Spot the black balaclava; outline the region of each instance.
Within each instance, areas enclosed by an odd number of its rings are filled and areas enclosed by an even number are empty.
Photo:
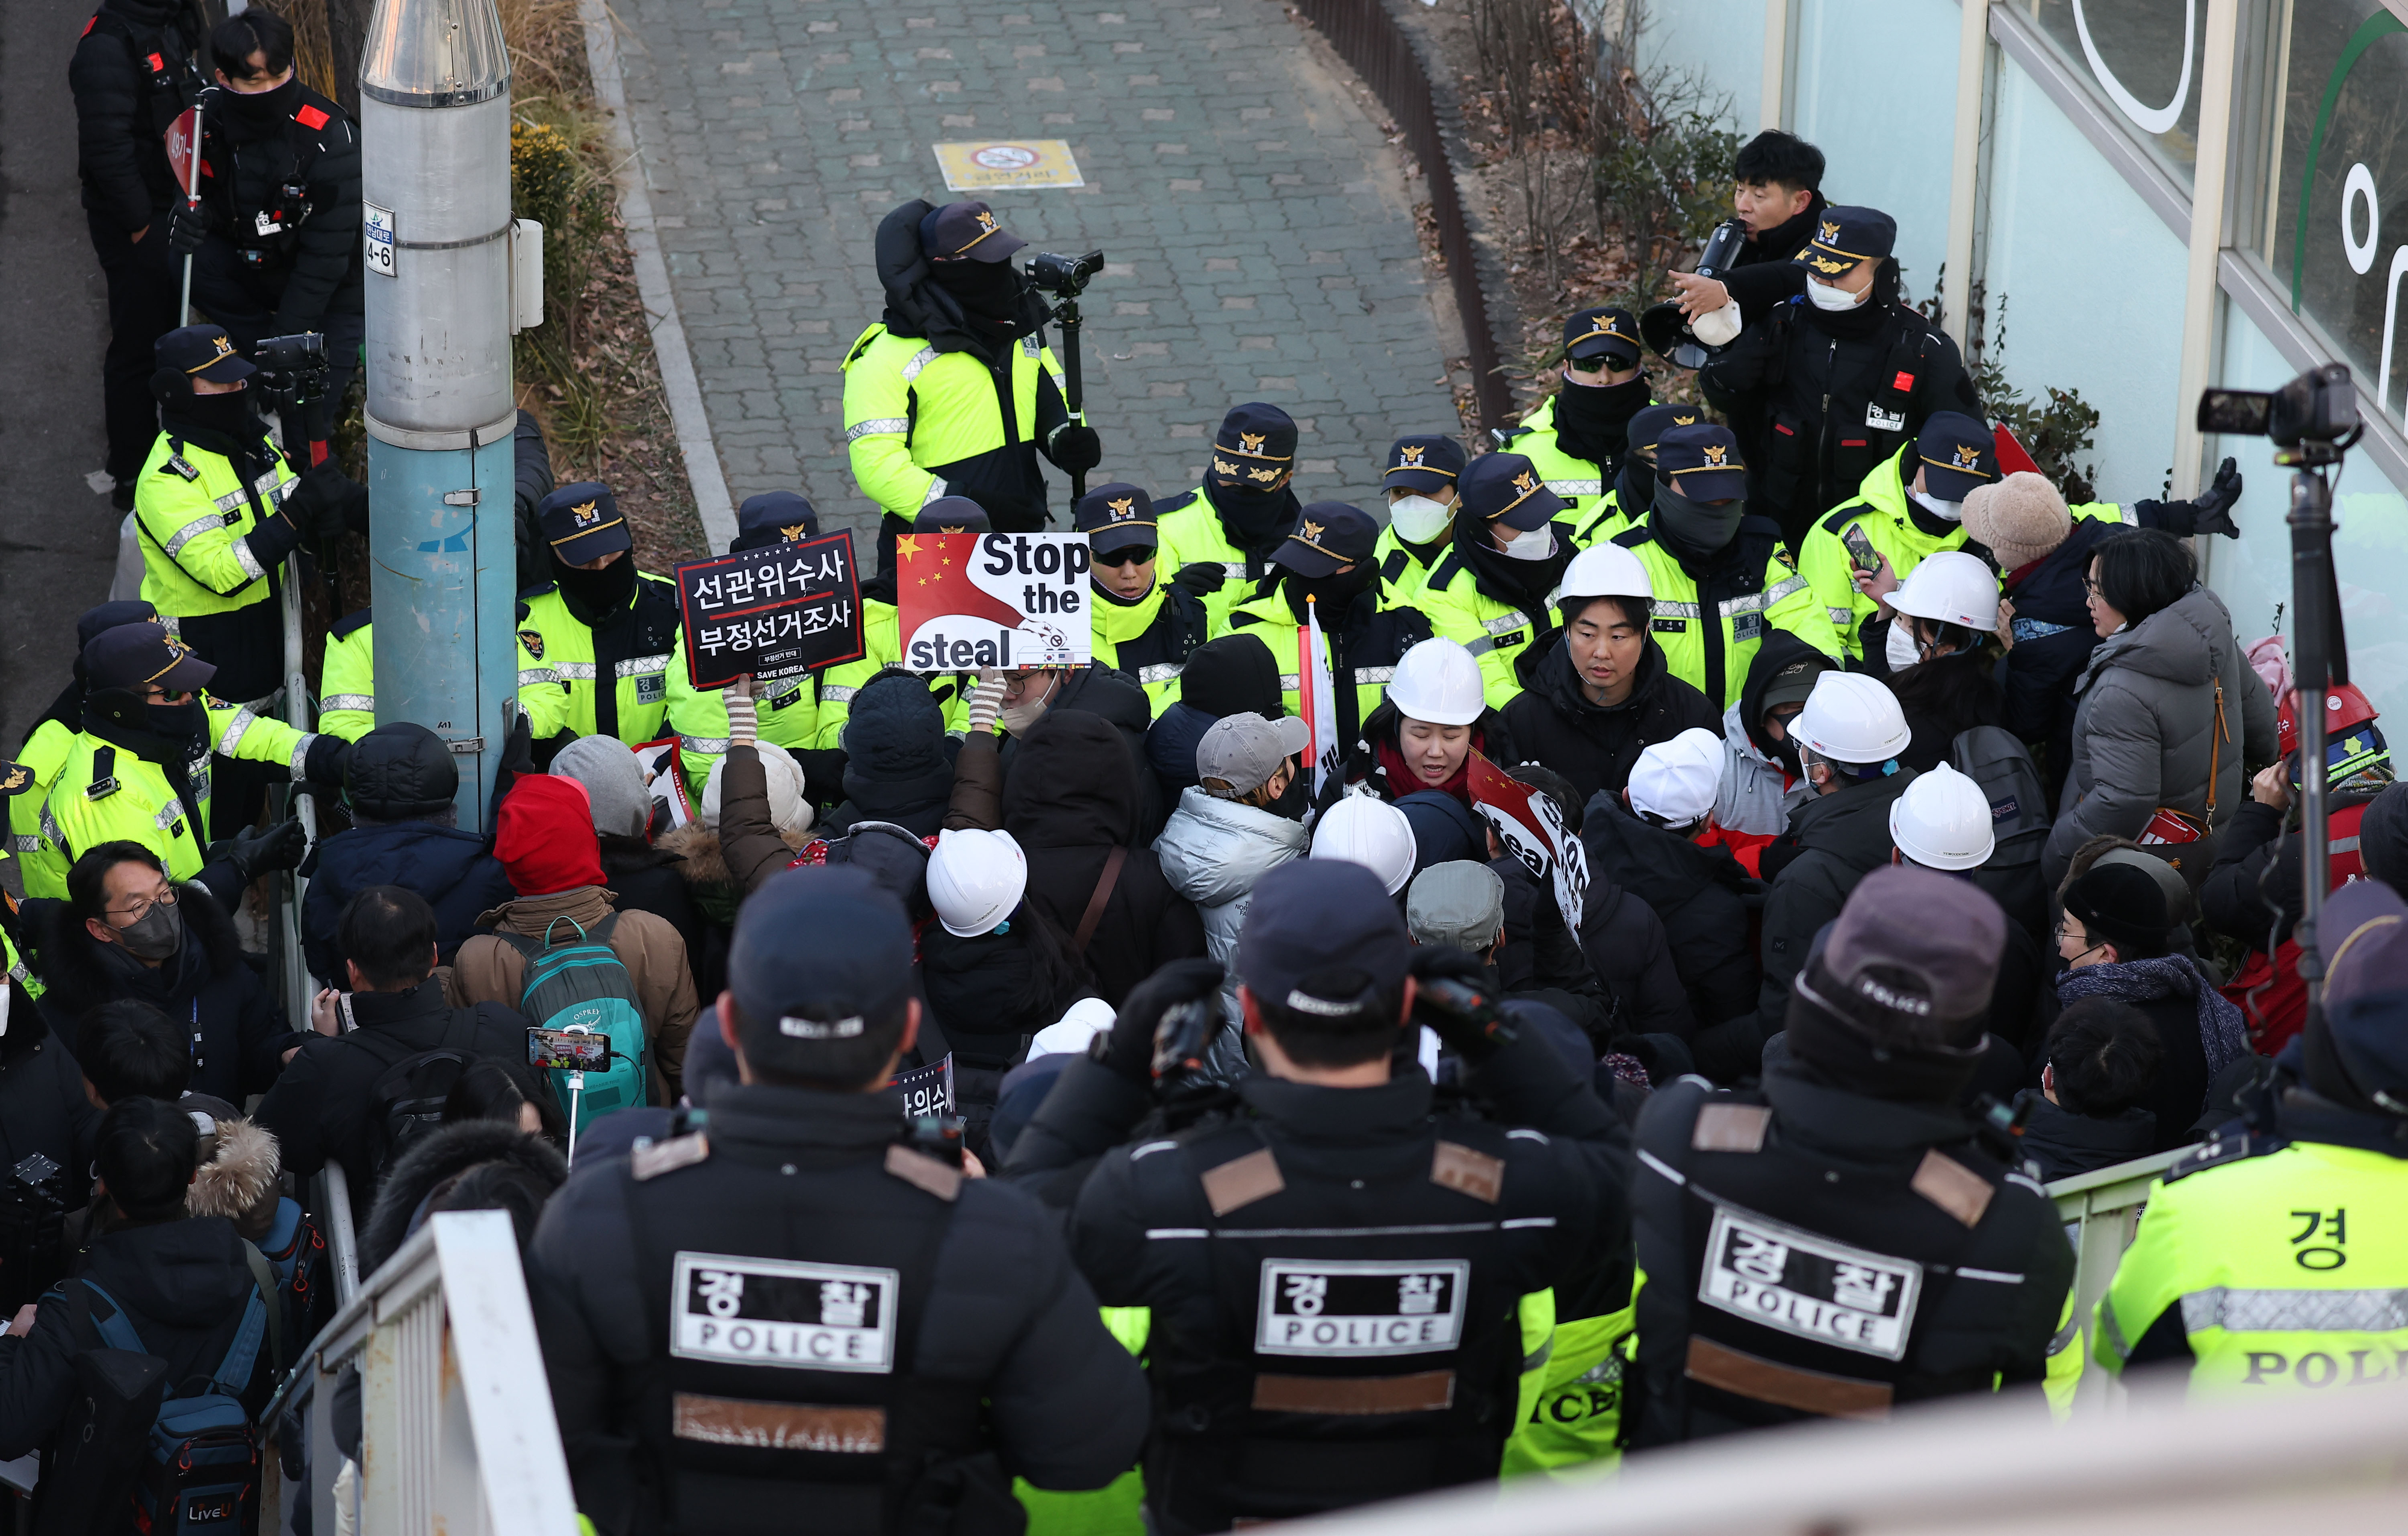
[[[161,404],[164,428],[170,434],[227,457],[261,454],[267,427],[252,409],[252,396],[250,389],[206,395],[194,393],[191,380],[174,369],[161,369],[152,376],[152,392]]]
[[[1005,340],[1016,338],[1024,330],[1021,312],[1025,284],[1022,276],[1010,263],[962,260],[931,263],[933,280],[960,305],[970,323],[985,337]]]
[[[1240,488],[1208,479],[1204,484],[1207,496],[1218,513],[1232,545],[1258,558],[1266,558],[1286,539],[1300,514],[1301,505],[1288,483],[1268,491]]]
[[[1354,600],[1370,587],[1378,577],[1378,567],[1369,559],[1355,561],[1345,572],[1312,579],[1290,572],[1283,582],[1287,600],[1299,624],[1304,622],[1308,596],[1313,599],[1325,629],[1341,627]]]
[[[300,105],[302,88],[296,73],[280,85],[265,92],[246,93],[228,89],[221,89],[209,105],[222,108],[228,119],[247,137],[258,137],[291,117]]]
[[[1633,416],[1651,403],[1651,382],[1644,373],[1622,384],[1589,386],[1568,382],[1556,393],[1554,415],[1558,445],[1572,456],[1602,465],[1618,461],[1627,450],[1627,426]]]
[[[1655,532],[1684,560],[1706,562],[1719,555],[1735,539],[1745,512],[1744,501],[1733,500],[1717,507],[1694,501],[1679,493],[1668,480],[1658,477],[1654,483],[1652,524]]]
[[[1626,517],[1635,521],[1652,504],[1655,469],[1652,464],[1641,462],[1635,454],[1624,458],[1619,467],[1614,486],[1618,505]]]
[[[1545,560],[1525,561],[1503,553],[1491,540],[1492,524],[1467,513],[1455,518],[1455,549],[1471,568],[1486,594],[1521,609],[1531,618],[1540,639],[1556,627],[1555,610],[1546,597],[1557,587],[1576,550],[1559,528],[1555,534],[1553,553]]]
[[[638,575],[632,551],[599,570],[584,570],[568,566],[553,555],[552,571],[573,617],[591,626],[624,610],[635,594]]]

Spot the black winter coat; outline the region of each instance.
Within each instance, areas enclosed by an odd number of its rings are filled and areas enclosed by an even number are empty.
[[[176,886],[184,934],[178,952],[155,969],[137,965],[120,946],[93,940],[64,900],[28,901],[24,912],[36,943],[35,968],[48,987],[39,1007],[54,1031],[72,1044],[79,1019],[93,1006],[125,997],[150,1002],[197,1035],[190,1089],[237,1104],[272,1085],[282,1069],[281,1053],[299,1041],[290,1029],[273,984],[242,951],[231,919],[204,887],[181,883]]]
[[[279,1138],[283,1170],[306,1180],[334,1159],[343,1164],[354,1213],[370,1211],[377,1192],[376,1147],[383,1127],[371,1125],[371,1095],[378,1079],[394,1065],[415,1054],[449,1044],[501,1061],[524,1062],[527,1021],[496,1002],[455,1010],[445,1006],[441,980],[431,978],[409,992],[357,992],[348,995],[355,1031],[338,1038],[308,1034],[302,1049],[258,1107],[252,1119]]]
[[[399,885],[419,894],[436,912],[439,964],[449,964],[461,942],[477,931],[477,917],[512,899],[516,895],[484,836],[420,820],[352,827],[316,843],[301,918],[304,955],[311,973],[329,985],[349,987],[337,935],[341,910],[360,891],[375,885]]]
[[[190,1217],[117,1227],[93,1242],[81,1272],[123,1308],[147,1351],[168,1361],[170,1383],[210,1374],[222,1363],[236,1321],[258,1288],[234,1225],[224,1217]],[[44,1302],[28,1336],[0,1338],[0,1457],[13,1458],[46,1443],[66,1416],[74,1385],[76,1354],[102,1345],[96,1329],[77,1334],[69,1304]],[[265,1407],[275,1383],[274,1352],[262,1342],[243,1400],[253,1414]],[[98,1314],[107,1305],[91,1297],[92,1311]]]
[[[82,206],[130,235],[158,220],[180,191],[165,151],[164,132],[200,83],[189,62],[200,39],[192,29],[193,9],[173,0],[105,0],[76,47],[67,73],[78,118],[79,169]]]
[[[2095,1170],[2149,1155],[2155,1141],[2155,1117],[2148,1110],[2133,1106],[2112,1118],[2078,1114],[2048,1100],[2039,1090],[2026,1089],[2016,1097],[2016,1107],[2025,1112],[2020,1144],[2024,1155],[2037,1165],[2043,1184]]]
[[[2071,733],[2076,706],[2073,688],[2100,640],[2087,610],[2085,581],[2098,543],[2120,525],[2087,518],[2075,520],[2067,540],[2045,558],[2005,574],[2002,590],[2016,610],[2010,628],[2016,643],[1996,666],[2004,709],[2001,724],[2032,748],[2042,772],[2050,806],[2057,804],[2071,760]]]
[[[1808,801],[1794,813],[1787,832],[1766,849],[1759,867],[1771,870],[1776,849],[1785,854],[1777,873],[1770,876],[1763,918],[1758,1017],[1759,1036],[1765,1038],[1784,1028],[1791,983],[1804,965],[1814,937],[1824,925],[1837,918],[1849,894],[1865,875],[1890,859],[1894,847],[1887,819],[1892,805],[1916,775],[1903,768],[1886,777],[1856,782]]]
[[[359,1231],[358,1255],[361,1275],[370,1275],[399,1250],[423,1218],[421,1209],[437,1186],[470,1168],[489,1162],[508,1163],[535,1176],[538,1182],[555,1191],[566,1180],[568,1169],[560,1153],[547,1141],[503,1121],[477,1120],[445,1125],[413,1145],[392,1168],[372,1209]],[[521,1233],[522,1244],[532,1234]]]
[[[1133,849],[1148,848],[1161,831],[1172,809],[1152,769],[1145,749],[1145,737],[1153,722],[1151,701],[1132,677],[1097,662],[1068,674],[1058,685],[1046,711],[1081,711],[1104,717],[1119,733],[1127,752],[1137,799],[1135,824],[1126,844]],[[1007,777],[1023,745],[1017,739],[1006,736],[1000,750]]]
[[[1661,922],[1672,962],[1698,1027],[1703,1030],[1755,1012],[1758,998],[1758,966],[1750,940],[1753,913],[1764,904],[1763,884],[1746,873],[1727,846],[1701,844],[1637,817],[1612,794],[1590,802],[1582,831],[1593,880],[1611,880],[1647,903]]]
[[[1624,704],[1609,708],[1593,704],[1584,696],[1559,631],[1538,642],[1542,651],[1529,671],[1529,686],[1507,704],[1502,712],[1520,761],[1534,761],[1565,777],[1584,806],[1601,791],[1619,795],[1642,750],[1695,726],[1721,735],[1722,714],[1697,687],[1670,673],[1659,644],[1645,638],[1633,691]]]
[[[1517,859],[1508,854],[1487,862],[1503,883],[1504,941],[1494,955],[1496,984],[1504,993],[1527,996],[1544,994],[1538,998],[1559,1010],[1595,1040],[1608,1039],[1613,1001],[1575,937],[1566,926],[1550,881],[1543,881]],[[1592,884],[1589,900],[1596,900],[1599,889]]]
[[[1956,735],[1977,726],[2003,725],[2004,700],[1988,657],[1977,650],[1929,659],[1901,671],[1890,671],[1883,650],[1892,621],[1878,621],[1865,627],[1865,670],[1887,683],[1898,699],[1911,733],[1911,740],[1896,760],[1920,773],[1946,761]]]
[[[1581,944],[1584,955],[1613,1004],[1610,1035],[1599,1041],[1600,1049],[1614,1049],[1613,1040],[1632,1034],[1670,1034],[1687,1041],[1697,1035],[1698,1024],[1678,973],[1662,923],[1645,900],[1593,872],[1584,901]]]
[[[201,176],[202,204],[211,231],[243,249],[265,249],[264,272],[282,274],[282,291],[271,335],[322,329],[327,313],[358,314],[363,309],[361,151],[358,126],[341,106],[303,85],[291,118],[270,126],[256,127],[225,108],[226,90],[213,86],[203,100],[205,153],[211,171]],[[306,187],[308,208],[297,228],[264,237],[255,234],[256,215],[264,209],[301,213],[279,190],[289,183]]]
[[[88,1203],[93,1143],[101,1115],[85,1096],[81,1072],[64,1041],[50,1027],[36,1002],[19,983],[9,980],[7,1029],[0,1039],[0,1168],[13,1170],[27,1156],[39,1154],[58,1164],[63,1173],[59,1194],[70,1212]]]
[[[2290,939],[2301,898],[2304,838],[2298,830],[2286,830],[2286,811],[2261,804],[2253,797],[2241,805],[2219,837],[2215,860],[2199,893],[2200,914],[2209,926],[2260,952],[2270,952]],[[2328,795],[2329,811],[2335,812],[2372,802],[2379,792],[2344,791]]]

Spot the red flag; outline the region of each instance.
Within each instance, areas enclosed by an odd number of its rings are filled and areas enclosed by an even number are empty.
[[[192,185],[193,157],[195,152],[199,128],[199,116],[196,110],[188,108],[174,119],[165,133],[165,150],[179,189]]]
[[[896,541],[897,566],[896,587],[898,608],[907,615],[958,615],[987,620],[1006,629],[1017,628],[1024,619],[1019,610],[978,587],[968,573],[981,534],[900,535]],[[907,621],[902,629],[907,639],[913,626]]]
[[[1584,846],[1570,832],[1552,799],[1543,792],[1514,780],[1475,749],[1469,756],[1467,784],[1474,809],[1494,829],[1509,854],[1542,881],[1550,883],[1569,930],[1577,937],[1580,932],[1589,875]]]
[[[2039,467],[2004,423],[1994,423],[1994,444],[2001,476],[2018,472],[2040,472]]]

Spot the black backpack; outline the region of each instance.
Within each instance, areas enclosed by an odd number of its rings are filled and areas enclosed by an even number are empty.
[[[440,1045],[403,1056],[390,1064],[375,1080],[368,1097],[366,1118],[374,1182],[380,1186],[391,1168],[411,1147],[441,1126],[445,1103],[452,1088],[478,1054],[467,1047],[476,1024],[473,1010],[456,1011]]]
[[[2043,782],[2024,742],[2003,727],[1984,725],[1962,730],[1952,741],[1948,762],[1952,768],[1972,779],[1982,789],[1991,807],[1996,850],[1987,864],[1994,868],[2038,865],[2052,825]]]

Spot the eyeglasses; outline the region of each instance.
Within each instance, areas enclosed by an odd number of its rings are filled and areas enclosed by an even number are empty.
[[[149,914],[153,906],[162,905],[173,908],[179,899],[170,886],[162,890],[156,897],[138,899],[133,906],[123,909],[111,908],[104,909],[108,916],[125,918],[124,926],[130,926],[138,923]]]
[[[2103,589],[2096,580],[2086,576],[2082,583],[2086,595],[2103,597]]]
[[[1127,545],[1110,552],[1096,552],[1091,556],[1096,564],[1112,567],[1122,567],[1154,562],[1157,555],[1159,547],[1152,545]]]

